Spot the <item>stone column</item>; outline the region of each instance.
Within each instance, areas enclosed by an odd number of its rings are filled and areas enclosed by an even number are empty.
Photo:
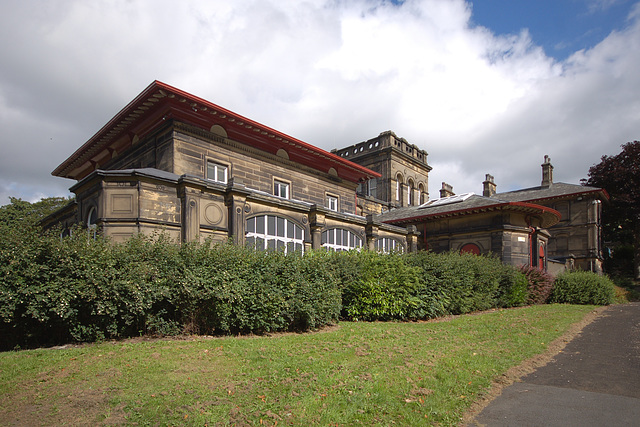
[[[318,210],[318,206],[312,205],[311,211],[309,215],[309,219],[311,234],[311,245],[312,249],[319,249],[322,247],[321,234],[326,224],[325,221],[325,215]]]

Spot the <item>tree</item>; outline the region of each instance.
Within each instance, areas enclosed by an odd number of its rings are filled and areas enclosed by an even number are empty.
[[[604,155],[599,163],[589,169],[586,185],[602,188],[610,194],[610,204],[603,210],[603,227],[606,238],[623,244],[627,243],[633,246],[633,275],[636,280],[640,279],[640,141],[633,141],[622,145],[622,152],[614,156]]]
[[[38,222],[50,214],[66,205],[70,202],[70,198],[56,197],[44,198],[37,202],[31,203],[15,197],[10,197],[10,204],[0,206],[0,229],[16,228],[21,229],[27,227],[29,228],[38,224]]]

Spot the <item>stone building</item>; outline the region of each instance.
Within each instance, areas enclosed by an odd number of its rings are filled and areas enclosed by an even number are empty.
[[[458,251],[479,254],[497,254],[504,263],[516,266],[528,265],[547,270],[547,248],[550,235],[546,229],[559,222],[560,214],[553,209],[531,203],[504,201],[477,195],[473,193],[450,195],[429,201],[419,206],[396,209],[380,215],[379,219],[386,223],[404,226],[415,226],[421,234],[417,249],[438,252]],[[446,183],[445,194],[452,190]]]
[[[608,195],[604,189],[553,181],[553,168],[549,156],[545,156],[542,165],[542,178],[540,186],[502,193],[497,193],[495,184],[491,175],[487,175],[484,184],[483,195],[496,199],[514,202],[527,202],[551,208],[559,212],[561,217],[558,223],[550,227],[548,231],[550,235],[548,247],[548,258],[554,262],[571,268],[602,273],[603,254],[602,239],[602,225],[601,221],[602,203],[608,201]],[[555,270],[559,266],[554,266],[551,270]]]
[[[495,253],[506,263],[514,265],[529,265],[556,273],[566,269],[576,269],[601,273],[603,259],[601,215],[602,203],[608,200],[607,192],[600,188],[557,182],[553,181],[553,167],[549,157],[545,156],[542,166],[542,180],[540,186],[502,193],[498,193],[494,177],[488,173],[485,177],[482,197],[473,193],[455,195],[452,186],[443,182],[439,199],[429,201],[416,207],[399,208],[380,215],[378,219],[385,223],[404,226],[413,225],[421,233],[417,249],[443,252],[452,250],[484,254]]]
[[[443,183],[439,199],[429,200],[427,152],[389,131],[357,144],[328,152],[156,80],[118,113],[91,138],[53,171],[53,175],[73,179],[74,202],[44,220],[45,226],[62,225],[65,231],[75,224],[85,224],[92,233],[100,232],[118,243],[138,233],[164,232],[177,241],[210,240],[290,251],[324,247],[334,251],[363,248],[386,251],[449,250],[497,254],[504,262],[515,265],[528,264],[542,269],[560,263],[601,272],[600,203],[607,198],[604,190],[553,182],[553,169],[547,156],[543,165],[543,180],[540,187],[498,194],[493,176],[487,174],[482,197],[471,193],[456,196],[451,185]]]
[[[415,250],[417,237],[413,229],[382,223],[366,215],[380,209],[358,208],[356,189],[360,183],[380,178],[380,174],[337,155],[325,151],[156,80],[123,109],[90,139],[53,171],[53,175],[77,180],[70,190],[75,194],[75,203],[47,218],[48,224],[60,223],[66,226],[76,223],[86,224],[90,230],[98,230],[116,242],[124,240],[139,232],[163,231],[177,241],[203,240],[208,237],[217,242],[231,239],[234,243],[255,245],[259,248],[280,248],[286,251],[325,247],[334,250],[361,248]]]
[[[378,137],[351,146],[331,151],[341,157],[352,161],[379,173],[380,177],[372,178],[360,184],[357,190],[359,198],[359,207],[362,212],[373,211],[379,213],[384,210],[406,206],[416,206],[423,203],[429,199],[428,186],[428,174],[432,169],[427,162],[427,152],[399,137],[391,131],[381,133]]]

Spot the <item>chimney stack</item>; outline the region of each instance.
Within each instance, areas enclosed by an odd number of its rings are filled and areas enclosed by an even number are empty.
[[[486,197],[491,197],[496,194],[496,189],[497,187],[494,181],[494,177],[490,174],[486,174],[485,179],[483,183],[483,196]]]
[[[440,191],[440,197],[442,198],[452,196],[456,195],[453,191],[453,186],[450,185],[444,182],[442,182],[442,188]]]
[[[544,163],[540,166],[542,166],[542,178],[541,187],[548,188],[552,186],[553,182],[553,167],[551,163],[549,155],[544,155]]]

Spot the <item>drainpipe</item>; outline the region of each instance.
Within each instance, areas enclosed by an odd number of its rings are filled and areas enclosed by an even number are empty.
[[[358,200],[357,193],[356,191],[355,198],[354,215],[357,215],[357,206]]]

